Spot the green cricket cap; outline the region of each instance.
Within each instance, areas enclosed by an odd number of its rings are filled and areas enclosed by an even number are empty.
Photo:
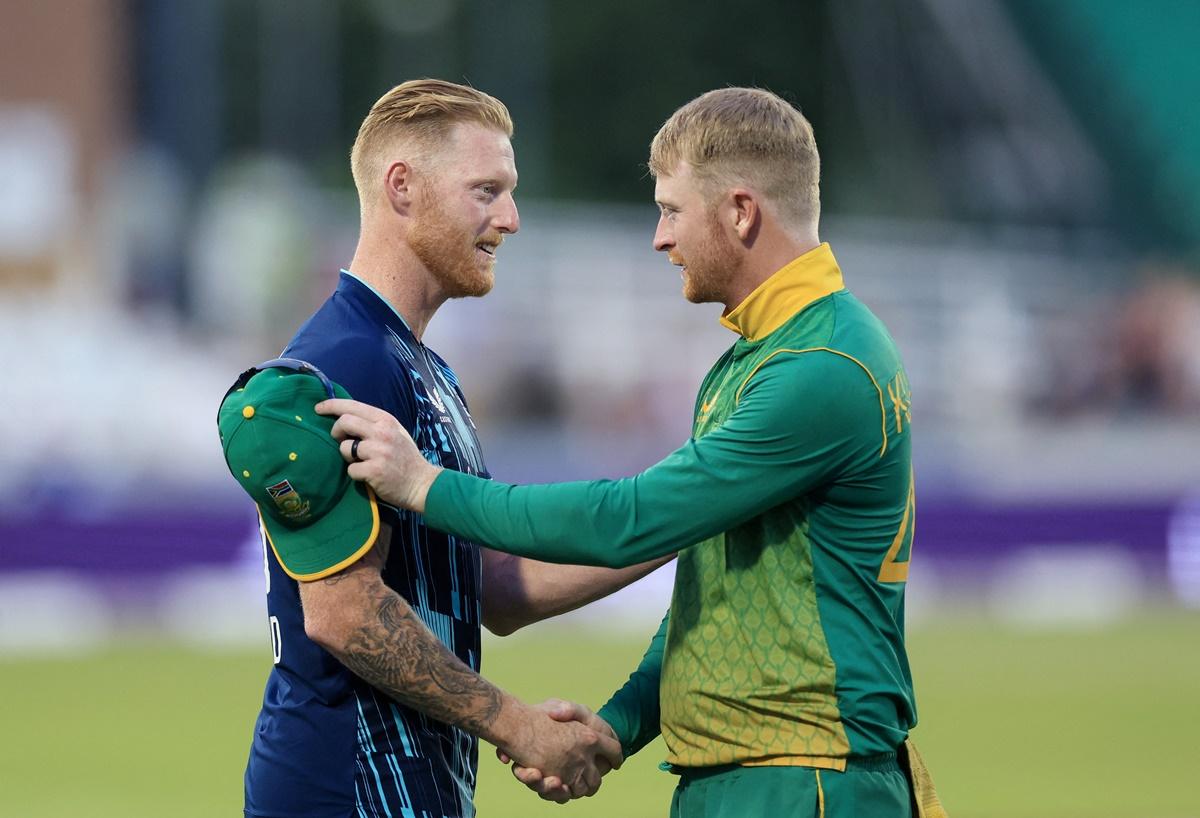
[[[378,503],[369,487],[350,478],[337,441],[330,434],[335,418],[316,414],[314,405],[330,397],[350,398],[348,392],[311,365],[294,359],[276,359],[245,371],[223,399],[218,414],[218,427],[225,459],[232,475],[256,503],[266,536],[283,569],[295,579],[309,581],[333,574],[360,558],[376,542],[380,528]]]

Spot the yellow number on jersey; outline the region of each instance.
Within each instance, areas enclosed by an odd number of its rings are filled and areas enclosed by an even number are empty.
[[[915,497],[913,481],[911,475],[906,505],[899,529],[882,563],[877,579],[881,583],[907,582],[911,557],[911,548],[915,527]],[[909,558],[902,562],[897,562],[897,557],[903,549]]]

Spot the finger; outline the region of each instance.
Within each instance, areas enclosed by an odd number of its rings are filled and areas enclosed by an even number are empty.
[[[549,786],[545,783],[536,789],[539,795],[542,799],[556,802],[561,804],[570,801],[572,797],[571,793],[567,787],[561,784],[556,777],[549,777],[546,782],[553,782],[555,786]]]
[[[591,712],[585,707],[570,701],[553,699],[545,701],[541,706],[550,717],[558,722],[584,721]]]
[[[558,712],[563,714],[570,713],[572,720],[580,722],[595,732],[616,739],[615,733],[609,724],[586,706],[575,702],[564,702],[565,707],[561,708]],[[553,716],[557,719],[557,715]]]
[[[576,797],[592,797],[597,793],[602,785],[602,781],[597,780],[594,786],[589,786],[589,788]]]
[[[575,780],[568,788],[571,799],[582,798],[589,794],[590,790],[590,784],[585,778],[581,777]]]
[[[613,769],[620,769],[624,759],[620,743],[614,738],[603,733],[598,733],[595,748],[597,754],[609,763]]]
[[[499,761],[504,764],[507,765],[512,761],[511,757],[501,749],[497,747],[496,752],[496,756]]]
[[[563,786],[559,777],[552,775],[543,778],[541,772],[535,769],[522,767],[514,763],[512,770],[514,777],[544,799],[564,803],[570,799],[570,792]]]
[[[315,405],[315,410],[320,414],[329,416],[344,415],[351,415],[360,417],[371,422],[376,422],[392,416],[384,410],[361,402],[348,399],[333,398],[325,400]]]
[[[581,720],[585,725],[594,731],[601,735],[616,739],[616,734],[612,727],[603,719],[599,715],[580,705],[587,714],[586,719]]]
[[[351,462],[347,467],[347,473],[350,478],[359,482],[369,482],[372,477],[378,475],[374,468],[370,463],[361,461]]]
[[[543,777],[541,771],[533,768],[529,768],[514,764],[512,767],[512,773],[517,780],[529,787],[535,787],[543,783]]]
[[[583,780],[584,790],[576,793],[576,797],[589,796],[595,793],[598,789],[601,783],[602,773],[593,765],[589,765],[584,771]]]
[[[331,436],[340,441],[355,438],[362,439],[368,437],[374,426],[372,422],[355,415],[347,414],[341,416],[335,422],[330,432]]]
[[[603,776],[609,772],[611,768],[607,762],[601,758],[597,758],[593,766],[589,768],[587,778],[589,786],[588,796],[594,794],[599,788],[602,782]]]
[[[340,455],[347,464],[361,463],[379,455],[381,449],[387,450],[376,442],[356,437],[352,437],[341,441],[338,445]],[[358,447],[354,448],[357,441]]]

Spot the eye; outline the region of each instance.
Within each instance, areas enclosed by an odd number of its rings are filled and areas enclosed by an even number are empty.
[[[489,182],[478,185],[476,189],[481,198],[494,198],[499,192],[499,184]]]

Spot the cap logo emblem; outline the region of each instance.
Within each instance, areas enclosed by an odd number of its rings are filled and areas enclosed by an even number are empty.
[[[302,499],[292,486],[287,479],[265,488],[283,515],[289,519],[299,520],[308,516],[310,512],[310,503]]]

